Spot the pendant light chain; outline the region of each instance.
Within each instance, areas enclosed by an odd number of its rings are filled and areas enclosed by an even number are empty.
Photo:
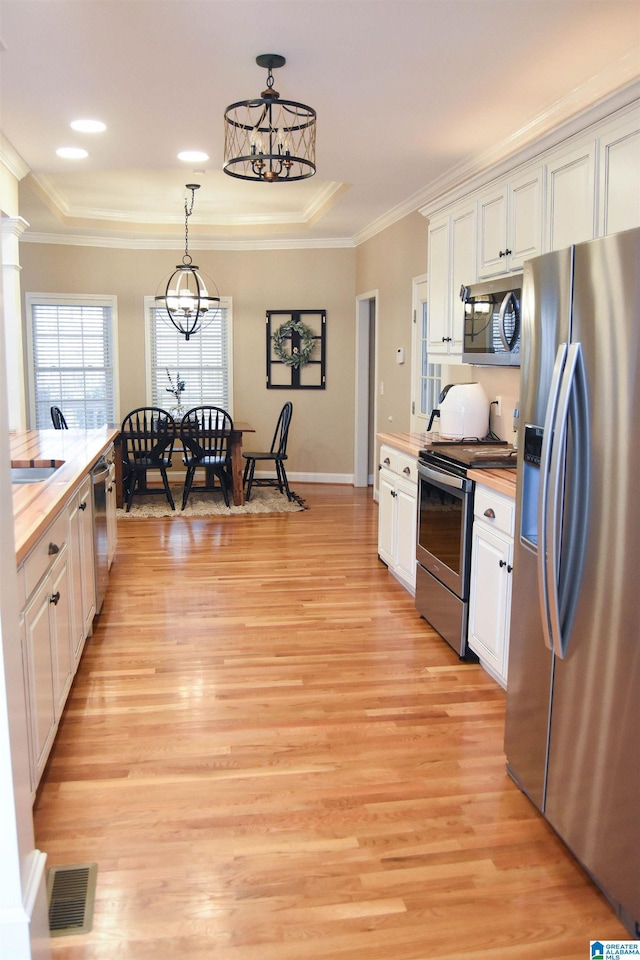
[[[192,263],[192,258],[189,253],[188,248],[188,218],[192,214],[194,205],[195,189],[196,189],[195,185],[187,185],[187,189],[191,189],[191,203],[188,209],[187,204],[187,198],[185,198],[184,208],[185,206],[185,253],[182,259],[185,265]]]

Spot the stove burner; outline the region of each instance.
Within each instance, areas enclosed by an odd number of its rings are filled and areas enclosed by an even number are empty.
[[[467,469],[478,468],[504,468],[516,466],[516,453],[507,441],[481,441],[467,440],[444,443],[434,442],[427,448],[420,450],[419,456],[422,461],[449,471],[458,476],[466,477]]]

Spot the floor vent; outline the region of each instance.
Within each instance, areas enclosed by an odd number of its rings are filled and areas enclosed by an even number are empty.
[[[47,870],[47,891],[49,907],[49,928],[51,937],[88,933],[92,926],[97,870],[97,863],[93,862],[64,867],[55,867]]]

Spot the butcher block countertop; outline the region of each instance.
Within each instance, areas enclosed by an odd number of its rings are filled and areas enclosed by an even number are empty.
[[[515,468],[504,468],[500,469],[472,469],[468,470],[467,477],[493,490],[515,499],[516,495],[516,476],[517,472]]]
[[[12,484],[16,556],[17,563],[21,562],[51,522],[64,506],[81,482],[118,434],[118,430],[106,427],[92,430],[35,430],[14,432],[10,436],[11,466],[16,467],[62,465],[51,478],[37,483]]]
[[[430,442],[427,434],[409,433],[400,433],[394,434],[382,433],[378,433],[375,438],[381,443],[399,450],[411,456],[418,457],[420,450],[425,448]]]
[[[516,468],[506,468],[504,469],[469,469],[468,478],[515,499],[516,493]],[[431,444],[431,435],[424,433],[420,434],[414,433],[379,433],[375,436],[378,442],[399,450],[411,456],[418,457],[420,451]]]

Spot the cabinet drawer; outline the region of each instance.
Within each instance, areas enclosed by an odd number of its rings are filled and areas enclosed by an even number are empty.
[[[68,535],[68,519],[67,510],[64,511],[52,522],[24,562],[25,589],[27,597],[29,597],[43,576],[54,562],[66,543]]]
[[[382,469],[388,470],[399,477],[411,483],[417,484],[417,462],[416,458],[385,445],[380,446],[379,463]]]
[[[492,527],[512,536],[514,532],[515,502],[511,499],[495,491],[486,489],[478,485],[475,492],[474,511],[474,517]]]
[[[395,473],[397,472],[399,452],[383,444],[380,448],[379,463],[383,469],[388,469]]]
[[[398,452],[397,457],[397,473],[401,478],[413,483],[417,484],[417,460],[407,455]]]

